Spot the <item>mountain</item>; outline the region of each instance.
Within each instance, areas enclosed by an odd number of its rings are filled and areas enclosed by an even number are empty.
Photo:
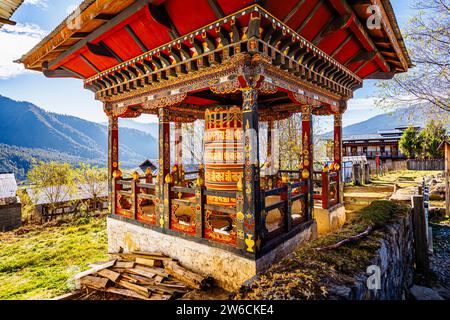
[[[66,161],[76,163],[81,161],[106,166],[107,158],[108,130],[106,126],[71,116],[48,112],[28,102],[16,101],[0,95],[0,171],[13,171],[20,175],[19,179],[24,177],[29,167],[32,158],[45,161],[52,160]],[[158,153],[157,141],[153,136],[139,130],[121,127],[119,131],[119,158],[122,165],[126,167],[135,166],[147,158],[156,158]]]
[[[119,122],[119,126],[127,128],[135,129],[149,134],[156,138],[159,136],[159,127],[158,123],[151,123],[153,122],[146,123],[142,123],[135,121],[131,119],[120,119]]]
[[[361,122],[347,126],[343,128],[343,136],[365,134],[369,134],[376,133],[381,130],[392,129],[398,127],[411,125],[424,126],[423,122],[422,122],[416,118],[411,120],[407,118],[405,114],[406,110],[400,109],[393,112],[389,113],[378,115]]]
[[[343,137],[354,135],[369,134],[375,134],[382,130],[393,129],[397,127],[408,126],[408,125],[419,126],[423,127],[426,120],[420,120],[418,115],[413,119],[409,119],[407,115],[409,114],[406,109],[398,109],[398,110],[388,113],[378,115],[361,122],[347,126],[343,127]],[[333,131],[329,131],[319,136],[328,139],[333,136]]]

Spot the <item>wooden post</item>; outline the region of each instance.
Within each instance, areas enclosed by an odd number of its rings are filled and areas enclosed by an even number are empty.
[[[342,115],[337,113],[334,117],[334,167],[338,174],[337,176],[336,197],[338,203],[342,203],[344,199],[341,199],[341,189],[340,173],[342,169]]]
[[[122,174],[121,172],[118,168],[117,170],[113,172],[113,176],[111,180],[112,184],[111,199],[111,213],[113,214],[117,214],[117,195],[118,191],[122,189],[122,185],[117,183],[120,178],[121,180]]]
[[[328,209],[329,207],[329,181],[330,183],[329,177],[329,173],[325,171],[323,171],[322,174],[322,208],[324,209]]]
[[[138,196],[137,198],[138,193],[138,189],[137,184],[139,181],[139,174],[136,172],[133,173],[133,178],[131,182],[131,218],[134,220],[138,219],[137,218],[137,214]]]
[[[204,205],[206,201],[206,200],[204,196],[204,188],[202,185],[198,185],[196,191],[195,190],[196,208],[195,206],[196,214],[196,237],[201,238],[205,237],[204,236]]]
[[[259,118],[257,100],[258,93],[256,89],[250,87],[242,88],[243,102],[243,106],[242,110],[243,114],[244,136],[244,175],[243,188],[244,192],[243,197],[244,229],[244,233],[246,248],[247,252],[255,253],[259,249],[265,228],[262,224],[261,209],[261,205],[259,153]]]
[[[156,214],[157,224],[162,228],[166,227],[170,222],[166,221],[167,217],[168,217],[167,208],[169,204],[169,198],[167,197],[166,186],[167,182],[165,181],[171,179],[167,177],[170,176],[170,123],[168,117],[168,110],[164,108],[159,108],[158,113],[159,111],[159,175],[157,192],[159,197],[159,210],[156,210]]]
[[[245,238],[244,223],[244,202],[243,204],[244,195],[242,190],[238,190],[236,193],[236,218],[237,240],[237,246],[239,249],[246,250]]]
[[[292,186],[291,182],[288,182],[286,186],[287,194],[287,196],[285,208],[285,212],[284,223],[286,232],[289,232],[292,228]]]
[[[302,112],[302,136],[303,158],[303,163],[302,180],[306,182],[306,186],[303,191],[307,194],[307,202],[309,206],[306,213],[307,219],[308,221],[312,219],[312,214],[314,207],[313,184],[313,142],[312,117],[312,113],[311,106],[304,106]]]
[[[113,200],[112,195],[114,187],[113,180],[113,173],[119,169],[119,159],[118,155],[119,151],[118,140],[118,118],[114,116],[109,116],[108,135],[108,195],[108,199],[110,210],[112,210],[113,204]]]
[[[178,166],[182,165],[182,125],[179,121],[175,123],[174,140],[174,151],[175,157],[174,164]]]
[[[415,251],[415,257],[416,271],[422,273],[428,272],[429,268],[428,246],[427,241],[426,223],[425,218],[424,200],[423,196],[412,196],[413,216],[414,239]]]

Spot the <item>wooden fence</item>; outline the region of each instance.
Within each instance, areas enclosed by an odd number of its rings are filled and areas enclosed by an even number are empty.
[[[423,160],[415,159],[410,159],[412,160],[407,160],[407,169],[410,170],[444,170],[444,159],[427,159]]]

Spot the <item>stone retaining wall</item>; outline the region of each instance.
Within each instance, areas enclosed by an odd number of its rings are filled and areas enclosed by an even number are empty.
[[[398,300],[405,299],[413,282],[413,264],[414,260],[412,215],[408,213],[407,217],[402,218],[386,227],[384,238],[380,240],[381,244],[375,258],[371,264],[380,268],[380,290],[369,289],[367,285],[369,274],[361,274],[355,277],[354,285],[348,286],[341,286],[332,288],[330,294],[330,298],[357,300]]]

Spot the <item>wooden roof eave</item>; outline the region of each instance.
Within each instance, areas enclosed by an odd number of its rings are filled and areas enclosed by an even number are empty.
[[[20,6],[24,1],[25,0],[9,0],[7,1],[0,1],[0,28],[5,24],[11,25],[15,25],[17,23],[15,22],[10,19],[14,13]]]
[[[98,19],[100,26],[108,22],[102,15],[111,10],[112,7],[117,7],[117,11],[121,12],[123,7],[125,9],[132,0],[125,1],[103,0],[84,0],[74,12],[70,15],[47,36],[43,39],[27,53],[16,62],[23,63],[27,69],[33,68],[43,71],[42,62],[52,60],[47,57],[52,53],[61,51],[58,49],[71,39],[78,34],[83,33],[87,25],[98,17],[101,17]],[[141,2],[145,0],[137,0],[137,2]]]

